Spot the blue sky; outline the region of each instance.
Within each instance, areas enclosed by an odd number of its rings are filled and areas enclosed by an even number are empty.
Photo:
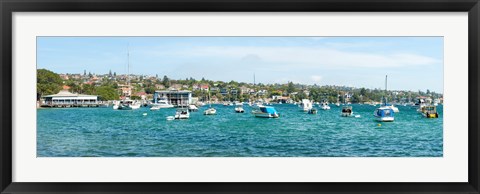
[[[296,83],[326,85],[340,85],[371,88],[383,88],[385,75],[389,76],[388,83],[389,89],[433,91],[443,93],[443,37],[37,37],[37,68],[44,68],[59,73],[81,73],[85,71],[103,75],[111,70],[119,74],[127,74],[127,44],[130,52],[130,72],[135,74],[167,76],[176,79],[184,79],[190,77],[197,79],[205,78],[210,80],[253,82],[253,74],[256,74],[256,83],[286,83],[291,80]]]

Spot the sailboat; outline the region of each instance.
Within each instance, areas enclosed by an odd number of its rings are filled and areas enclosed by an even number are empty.
[[[377,108],[374,112],[374,116],[377,121],[384,122],[393,122],[394,120],[394,110],[389,106],[387,106],[387,101],[385,95],[383,98],[383,105],[379,108]],[[385,83],[385,93],[387,93],[387,76],[386,74]]]
[[[113,106],[113,109],[122,110],[126,110],[139,109],[141,106],[141,102],[140,102],[136,100],[131,100],[127,95],[124,100],[120,101],[121,102],[117,105],[119,106]],[[130,67],[129,58],[129,51],[127,47],[127,84],[128,88],[131,88],[130,83],[130,75],[129,71]]]
[[[215,115],[216,113],[216,109],[211,106],[210,91],[208,91],[209,108],[208,109],[204,111],[204,115]]]

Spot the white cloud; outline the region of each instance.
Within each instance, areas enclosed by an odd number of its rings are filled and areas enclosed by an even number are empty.
[[[313,82],[317,82],[317,83],[321,81],[322,80],[322,76],[316,75],[314,75],[310,77]]]
[[[442,60],[411,53],[399,53],[383,54],[363,52],[342,51],[337,49],[316,47],[257,47],[235,46],[225,46],[221,47],[213,46],[207,47],[195,47],[188,50],[182,50],[180,55],[185,55],[207,57],[228,58],[244,60],[247,55],[250,58],[261,59],[262,62],[271,63],[277,65],[274,67],[279,68],[283,65],[287,68],[292,68],[293,63],[295,68],[313,68],[318,67],[338,69],[356,67],[363,67],[374,68],[389,67],[387,68],[398,67],[427,66],[440,63]]]

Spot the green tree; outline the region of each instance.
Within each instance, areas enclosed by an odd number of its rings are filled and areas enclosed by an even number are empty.
[[[170,86],[170,79],[165,75],[163,78],[162,83],[166,88],[169,88]]]
[[[97,94],[100,98],[100,99],[104,101],[109,100],[117,100],[119,97],[119,95],[116,89],[112,87],[106,86],[101,86],[96,88],[96,96]]]
[[[293,83],[294,82],[289,82],[287,88],[287,93],[291,94],[291,93],[295,92],[295,87]]]
[[[61,89],[63,84],[63,82],[59,75],[51,71],[44,69],[38,69],[37,72],[37,100],[39,100],[41,96],[46,95],[54,94],[58,93]]]

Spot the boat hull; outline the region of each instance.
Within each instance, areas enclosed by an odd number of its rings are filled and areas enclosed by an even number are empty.
[[[277,118],[280,116],[277,114],[272,114],[260,112],[255,112],[253,113],[255,117],[264,118]]]
[[[394,117],[375,117],[375,120],[381,122],[393,122],[394,121]]]

